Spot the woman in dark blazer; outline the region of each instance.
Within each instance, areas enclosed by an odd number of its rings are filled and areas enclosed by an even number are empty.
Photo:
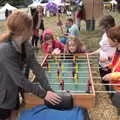
[[[21,88],[25,90],[23,91],[31,92],[36,95],[44,99],[53,104],[58,104],[61,100],[61,99],[56,93],[52,92],[51,88],[49,84],[43,68],[39,65],[35,58],[34,54],[28,40],[29,40],[32,34],[32,30],[33,24],[32,18],[27,14],[22,11],[15,11],[9,16],[7,20],[8,32],[1,35],[0,38],[0,120],[7,120],[11,115],[12,111],[18,108],[19,98],[19,89]],[[33,70],[33,71],[36,75],[40,84],[34,84],[29,81],[25,76],[22,71],[25,63],[26,64]],[[11,118],[11,120],[13,120],[16,118]]]

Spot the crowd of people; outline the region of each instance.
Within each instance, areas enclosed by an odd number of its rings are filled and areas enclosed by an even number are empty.
[[[75,23],[74,19],[70,18],[66,19],[66,33],[64,33],[64,41],[57,40],[54,36],[53,32],[50,28],[46,29],[44,22],[43,8],[40,6],[38,6],[35,12],[31,16],[24,12],[19,10],[13,12],[8,16],[7,21],[7,27],[8,29],[6,33],[0,35],[0,66],[1,64],[0,71],[0,120],[15,120],[16,116],[16,112],[19,108],[20,105],[19,100],[19,94],[23,88],[24,91],[31,92],[36,95],[44,99],[52,104],[59,104],[61,101],[61,97],[56,93],[52,90],[47,77],[43,68],[39,64],[36,59],[34,53],[34,48],[41,49],[44,55],[51,54],[58,54],[62,53],[64,54],[87,53],[90,55],[99,54],[99,64],[100,68],[99,69],[101,78],[103,83],[112,84],[119,84],[120,82],[120,26],[115,26],[115,22],[114,18],[110,15],[106,15],[102,17],[99,24],[101,29],[103,32],[100,43],[99,42],[100,48],[93,52],[89,53],[84,43],[80,39],[80,26],[78,18],[81,15],[77,16],[77,23]],[[31,83],[29,79],[25,75],[25,71],[23,70],[25,65],[32,69],[32,70],[37,77],[40,84],[35,84]],[[112,90],[117,92],[113,94],[115,94],[120,91],[120,86],[116,85],[110,85],[107,87],[107,91]],[[120,105],[120,101],[119,103],[118,107]]]

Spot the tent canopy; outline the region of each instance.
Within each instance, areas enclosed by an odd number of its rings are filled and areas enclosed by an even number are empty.
[[[0,9],[0,20],[5,20],[6,19],[5,15],[5,11],[8,10],[8,11],[12,11],[16,9],[18,9],[14,7],[7,3]]]
[[[62,6],[71,5],[67,3],[62,0],[49,0],[49,2],[52,2],[58,5],[58,6]]]
[[[40,5],[41,6],[45,8],[48,3],[46,2],[47,3],[42,3],[38,2],[35,0],[34,1],[34,2],[27,7],[30,7],[35,8]],[[68,5],[70,4],[62,2],[62,0],[48,0],[48,2],[52,2],[58,5],[59,6],[63,6]],[[42,2],[44,1],[42,0],[41,0]],[[35,1],[36,1],[36,2],[35,3]]]
[[[48,3],[35,3],[37,2],[31,4],[27,7],[37,8],[36,7],[40,5],[41,6],[45,8],[47,4]]]
[[[117,4],[117,1],[115,0],[110,1],[111,4]]]
[[[0,12],[5,12],[7,8],[9,10],[13,10],[18,9],[14,7],[7,3],[0,9]]]

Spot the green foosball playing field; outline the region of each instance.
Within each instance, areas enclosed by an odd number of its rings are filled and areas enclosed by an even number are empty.
[[[41,65],[43,66],[46,72],[46,74],[48,78],[50,84],[53,90],[58,93],[64,91],[70,92],[72,94],[74,103],[74,106],[81,106],[86,108],[90,108],[94,105],[94,101],[95,95],[93,83],[92,77],[91,66],[90,68],[89,58],[87,54],[78,54],[74,55],[49,55],[45,57]]]

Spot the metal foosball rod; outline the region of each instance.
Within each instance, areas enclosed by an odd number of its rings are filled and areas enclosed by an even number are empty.
[[[94,86],[108,86],[110,89],[109,91],[105,90],[97,90],[94,92],[99,93],[115,93],[120,92],[120,91],[116,91],[111,89],[113,86],[120,86],[120,84],[116,84],[106,83],[94,83]]]
[[[70,70],[65,71],[65,67],[62,67],[61,69],[61,73],[67,74],[71,74],[72,69]],[[49,73],[53,73],[56,74],[58,72],[56,71],[58,70],[54,69],[48,71],[48,67],[46,72],[49,74]],[[80,70],[77,72],[79,75],[84,74],[88,74],[88,71],[80,71]],[[96,71],[92,71],[92,74],[97,74],[99,73]],[[96,77],[92,76],[95,78],[102,78],[100,77]],[[97,76],[99,75],[95,75]]]
[[[103,94],[108,93],[118,93],[118,91],[104,91],[100,90],[102,91],[95,91],[95,93],[105,93]]]
[[[67,73],[65,74],[69,73],[67,74],[71,73],[71,70],[67,71],[69,70],[65,71],[65,67],[63,67],[65,66],[61,67],[61,73]],[[54,69],[52,68],[50,69],[53,69],[48,71],[48,67],[46,72],[50,73],[54,73],[54,75],[57,71],[55,67]],[[83,73],[84,74],[89,72],[87,71],[80,71],[80,70],[76,73],[82,74]],[[98,73],[98,72],[94,70],[94,72],[92,69],[92,74],[94,74]]]
[[[64,78],[70,79],[74,79],[74,75],[73,77],[68,77],[62,76],[62,78],[66,79]],[[79,77],[78,75],[78,79],[86,78],[86,79],[90,77],[84,76],[80,77],[82,76]],[[48,77],[51,79],[57,79],[57,77]],[[99,77],[92,77],[95,79],[102,79]]]
[[[50,64],[48,62],[47,66],[48,64],[47,68],[49,72],[50,70]]]
[[[69,60],[73,61],[73,59],[67,59],[69,58],[65,59],[59,58],[57,60],[61,61],[64,60]],[[54,62],[56,60],[54,59],[48,59],[48,62]],[[84,58],[79,58],[79,62],[81,60],[85,60],[86,62],[86,58],[82,59]],[[76,61],[78,61],[77,59]]]
[[[84,93],[85,95],[85,92],[87,96],[88,95],[91,93],[87,93],[87,91],[83,90],[85,91],[81,90],[82,91],[78,90],[80,91],[67,90],[65,90],[71,93],[73,93],[78,94],[76,93],[80,94],[78,93]],[[64,90],[56,90],[56,92],[62,92]]]
[[[89,67],[84,67],[80,66],[79,69],[82,68],[87,68]],[[93,68],[98,68],[99,69],[101,67],[90,67]],[[63,67],[66,68],[74,68],[72,67]],[[56,69],[56,67],[52,67],[52,69]],[[48,68],[46,67],[42,66],[44,67],[42,68]],[[65,66],[62,64],[61,66],[62,68],[62,65]]]
[[[76,63],[79,65],[87,65],[87,61],[86,63],[84,62],[85,63],[82,62],[80,63]],[[65,62],[62,64],[72,65],[73,63],[72,62],[66,63]],[[58,65],[58,63],[52,63],[50,64]],[[62,63],[62,62],[61,61],[61,63]]]
[[[78,81],[79,78],[77,73],[75,73],[74,77],[74,81],[77,85]]]
[[[87,86],[88,86],[88,83],[79,83],[76,85],[84,86],[82,85]],[[64,85],[75,85],[72,83],[68,83],[64,82]],[[50,85],[59,85],[58,81],[57,83],[50,83]]]
[[[120,84],[112,84],[100,83],[94,83],[94,86],[120,86]],[[76,85],[88,85],[88,81],[87,83],[79,83]],[[64,82],[64,84],[69,85],[74,84],[71,82],[72,83],[68,82],[70,83]],[[51,83],[51,85],[59,85],[59,83]]]
[[[58,70],[54,70],[50,71],[46,71],[49,73],[56,73],[57,71]],[[83,72],[80,71],[78,72],[79,74],[88,73],[88,71],[81,71]],[[70,71],[64,71],[64,73],[66,73],[70,74],[71,73],[71,69]],[[95,72],[97,71],[93,72],[91,73],[97,73]]]
[[[94,83],[95,86],[120,86],[120,84],[116,84],[106,83]]]
[[[63,60],[67,60],[65,59],[70,60],[71,60],[71,56],[65,56],[65,53],[62,57],[61,55],[59,59],[57,55],[56,58],[57,56],[57,59]],[[82,60],[86,60],[86,56],[82,56],[80,57],[79,55],[77,59]],[[92,60],[95,59],[95,61],[97,57],[98,59],[98,56],[89,56],[90,61],[92,58]],[[45,56],[37,56],[38,61],[39,59],[41,59],[39,60],[44,59]],[[48,61],[54,61],[54,58],[49,58],[48,56]]]
[[[62,63],[61,67],[62,69],[62,67],[66,69],[70,68],[74,68],[72,67],[65,67]],[[56,67],[52,67],[52,69],[56,69]],[[44,69],[46,69],[48,68],[43,66]],[[82,68],[88,68],[86,67],[79,67]]]

